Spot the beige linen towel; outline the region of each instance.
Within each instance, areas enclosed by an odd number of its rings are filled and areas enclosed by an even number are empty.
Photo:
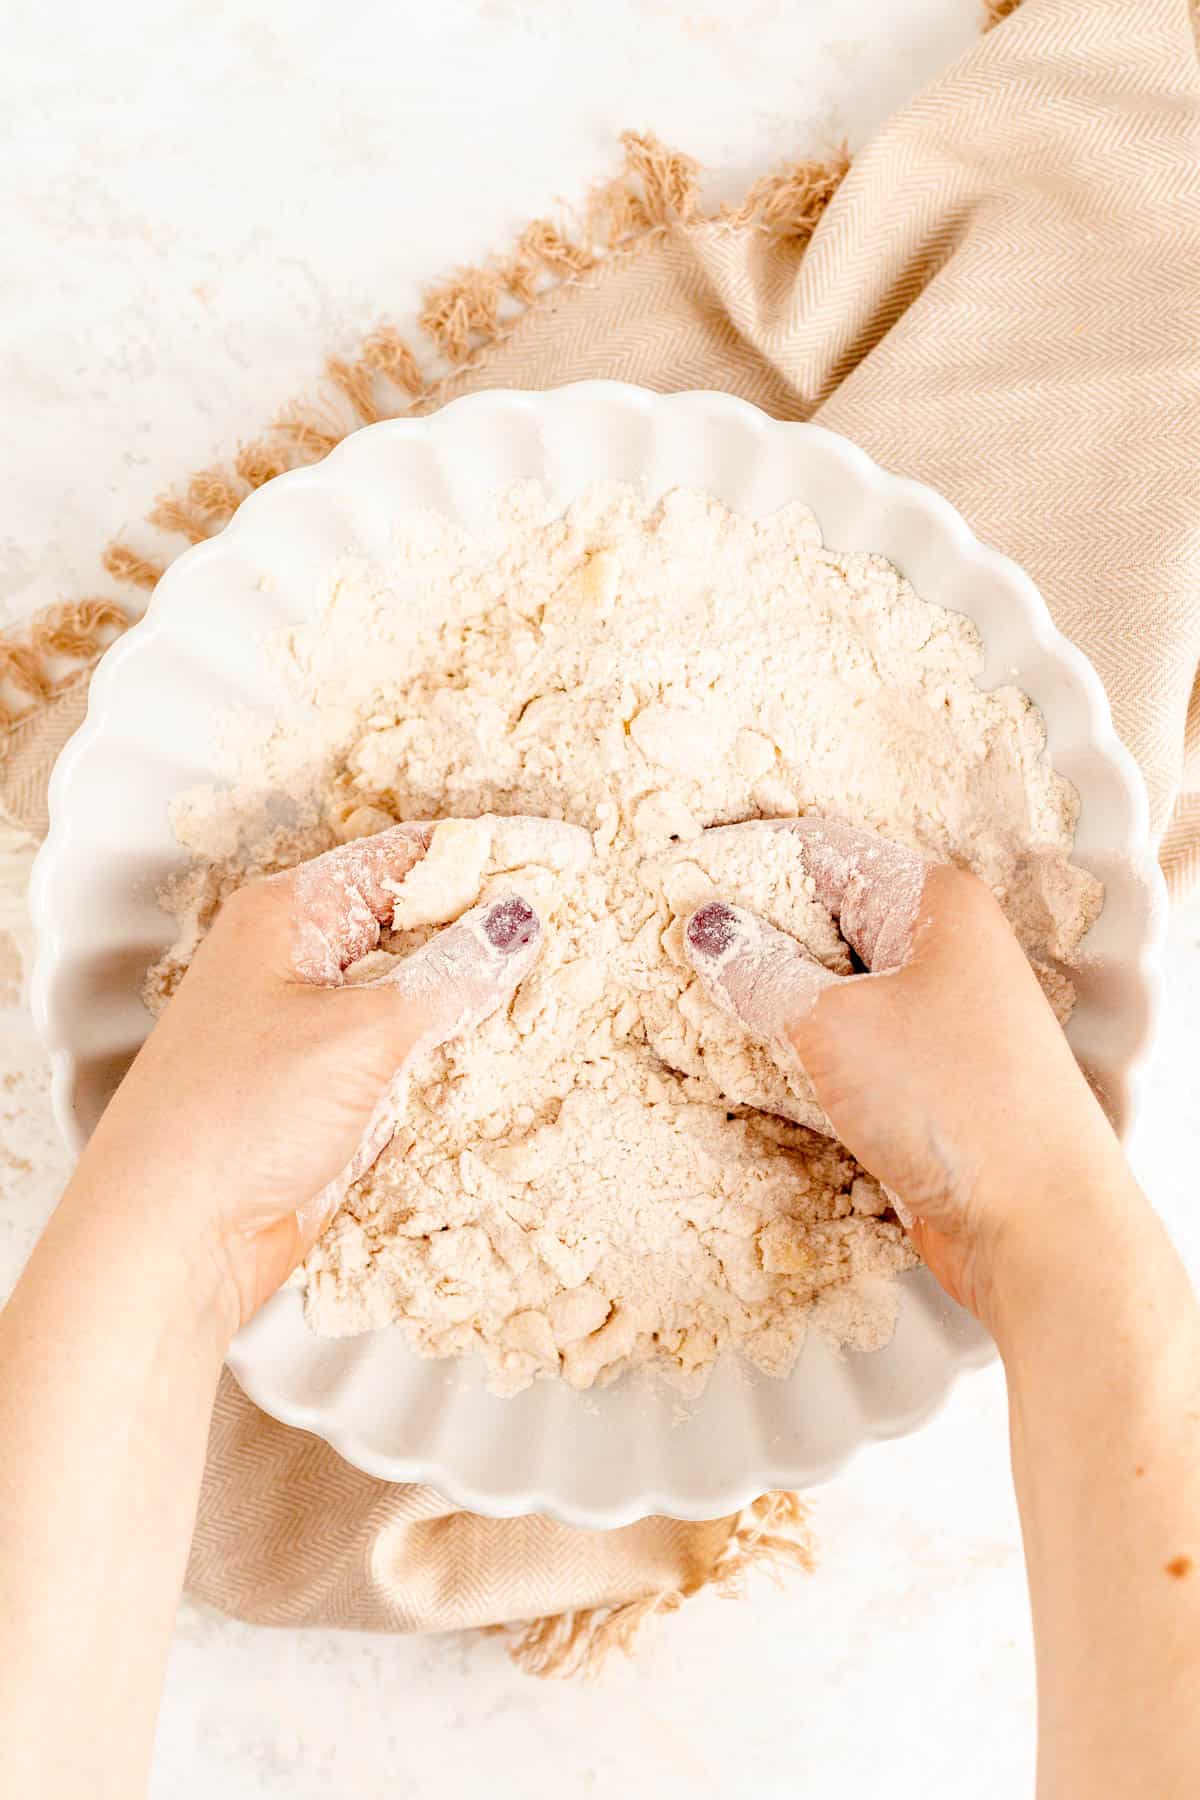
[[[757,184],[741,210],[702,214],[695,165],[644,138],[629,138],[627,174],[600,196],[580,237],[537,221],[506,260],[461,274],[431,297],[421,323],[456,368],[432,383],[395,332],[377,332],[357,359],[330,364],[331,392],[157,506],[155,526],[196,539],[219,527],[245,493],[284,467],[321,454],[350,427],[389,413],[428,409],[485,386],[546,387],[586,377],[614,377],[662,389],[730,389],[782,419],[814,418],[858,441],[878,460],[946,493],[977,532],[1028,568],[1062,629],[1089,654],[1109,689],[1118,730],[1143,767],[1167,876],[1176,892],[1200,874],[1200,85],[1188,0],[996,0],[1003,23],[897,117],[853,162],[808,163]],[[491,1522],[460,1513],[423,1488],[387,1486],[347,1468],[325,1444],[262,1418],[226,1378],[218,1402],[189,1582],[195,1593],[250,1620],[413,1630],[542,1618],[518,1642],[527,1666],[552,1673],[626,1639],[641,1618],[773,1551],[806,1560],[802,1511],[791,1496],[768,1496],[742,1517],[693,1526],[655,1519],[609,1534],[575,1532],[540,1519]],[[123,620],[111,600],[58,608],[0,653],[11,719],[0,802],[15,821],[43,830],[46,775],[58,748],[82,715],[87,662]],[[164,553],[150,542],[110,548],[109,573],[152,587]]]

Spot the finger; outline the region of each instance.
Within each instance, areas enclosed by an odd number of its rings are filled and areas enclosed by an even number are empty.
[[[348,1189],[371,1168],[399,1126],[414,1058],[476,1027],[506,1003],[535,963],[543,948],[544,934],[537,912],[522,896],[513,894],[471,909],[380,978],[344,994],[377,998],[379,1022],[396,1033],[398,1067],[375,1107],[350,1163],[297,1214],[306,1253],[342,1202]]]
[[[813,879],[816,900],[832,914],[842,935],[870,971],[881,972],[898,968],[907,958],[930,865],[919,853],[872,833],[814,813],[798,819],[761,821],[764,830],[784,830],[800,842],[805,872]]]
[[[791,1050],[791,1027],[810,1012],[823,991],[843,979],[813,960],[796,940],[753,913],[718,900],[707,903],[690,916],[684,930],[685,953],[711,998],[759,1041]]]
[[[273,885],[290,888],[294,927],[290,968],[300,980],[333,985],[343,970],[378,945],[381,926],[392,920],[397,886],[427,851],[433,828],[430,824],[401,824],[377,834],[350,841],[271,879]]]
[[[405,1016],[405,1035],[412,1035],[413,1047],[431,1048],[479,1024],[511,996],[541,953],[543,938],[542,924],[533,906],[518,893],[475,906],[382,976],[367,985],[367,991],[384,994]]]
[[[919,1220],[910,1207],[897,1192],[886,1184],[881,1182],[882,1191],[895,1212],[902,1226],[911,1234],[915,1234],[915,1229],[923,1226],[924,1221]]]

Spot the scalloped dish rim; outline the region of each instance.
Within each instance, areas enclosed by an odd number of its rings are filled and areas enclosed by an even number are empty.
[[[906,521],[949,583],[971,573],[998,596],[991,628],[1015,638],[1061,703],[1037,696],[1052,738],[1058,715],[1075,721],[1068,762],[1095,772],[1078,792],[1083,806],[1108,804],[1114,827],[1099,859],[1121,872],[1102,950],[1092,960],[1117,974],[1112,1019],[1092,1013],[1087,1030],[1122,1046],[1107,1068],[1103,1091],[1127,1130],[1152,1043],[1166,895],[1151,843],[1148,805],[1140,771],[1115,734],[1104,688],[1087,658],[1057,630],[1034,583],[1013,561],[980,542],[950,503],[924,484],[882,470],[857,446],[820,426],[778,421],[730,395],[699,390],[664,396],[620,383],[589,382],[547,391],[489,390],[460,399],[421,419],[388,420],[353,433],[322,462],[278,477],[248,498],[223,532],[182,554],[162,578],[142,621],[105,654],[92,682],[86,719],[60,757],[49,786],[50,829],[35,864],[29,895],[37,936],[32,996],[35,1024],[50,1054],[54,1114],[70,1147],[82,1147],[81,1080],[103,1046],[106,1010],[130,1009],[124,988],[81,1002],[89,920],[64,897],[86,874],[87,845],[77,854],[75,822],[106,755],[120,755],[130,721],[151,716],[150,683],[186,671],[187,625],[203,612],[194,594],[253,544],[260,564],[269,561],[273,517],[288,518],[280,498],[307,487],[333,538],[340,522],[339,492],[364,505],[374,460],[383,504],[399,505],[387,483],[389,446],[420,444],[430,468],[487,467],[491,491],[529,471],[504,460],[559,452],[568,494],[603,478],[624,454],[632,481],[652,470],[656,453],[731,471],[734,485],[768,479],[743,452],[752,441],[764,470],[803,463],[845,514]],[[910,1431],[940,1408],[958,1375],[995,1354],[979,1327],[937,1294],[924,1270],[902,1277],[901,1339],[927,1378],[904,1401],[887,1398],[889,1380],[902,1386],[898,1344],[872,1354],[875,1372],[807,1344],[789,1378],[758,1377],[728,1356],[709,1419],[672,1420],[680,1396],[658,1397],[629,1377],[595,1397],[546,1380],[512,1401],[485,1395],[469,1364],[425,1363],[393,1332],[343,1340],[312,1340],[294,1290],[277,1294],[234,1342],[227,1362],[249,1397],[271,1416],[323,1437],[345,1460],[384,1480],[427,1483],[460,1506],[501,1517],[533,1510],[585,1528],[614,1527],[652,1512],[701,1519],[733,1511],[766,1489],[805,1487],[830,1477],[864,1443]],[[412,1445],[377,1442],[380,1415],[397,1420],[395,1389],[411,1389]],[[828,542],[890,554],[879,542],[846,542],[814,505]],[[120,844],[121,796],[109,802],[107,853]],[[119,933],[119,901],[91,929]],[[653,486],[705,486],[686,470]],[[726,1455],[714,1473],[711,1447],[725,1439]],[[253,629],[245,630],[247,660],[259,652]],[[989,625],[971,611],[987,652]],[[163,622],[184,624],[183,645]],[[737,510],[770,510],[742,497]],[[117,1049],[132,1048],[127,1027]]]

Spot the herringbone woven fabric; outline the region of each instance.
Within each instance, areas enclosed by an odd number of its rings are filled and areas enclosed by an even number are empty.
[[[480,386],[536,387],[607,375],[662,389],[726,387],[781,418],[813,419],[856,440],[885,466],[923,480],[950,498],[978,534],[1022,563],[1039,585],[1060,628],[1086,651],[1106,684],[1119,733],[1143,767],[1157,835],[1167,834],[1188,771],[1200,789],[1200,700],[1187,718],[1200,660],[1200,73],[1187,0],[1029,0],[899,116],[856,158],[808,245],[755,225],[694,221],[655,234],[525,316],[481,366],[438,390],[437,401]],[[1189,801],[1164,847],[1173,889],[1200,872],[1200,829]]]
[[[1200,775],[1200,707],[1192,699],[1200,653],[1200,79],[1187,0],[1029,0],[900,115],[858,156],[813,233],[812,183],[778,187],[738,215],[704,219],[684,160],[648,199],[629,199],[618,249],[604,256],[541,234],[531,252],[566,279],[502,329],[482,279],[445,291],[426,319],[465,366],[428,389],[394,346],[339,374],[363,418],[373,370],[407,388],[418,411],[480,386],[544,387],[586,377],[617,377],[660,389],[730,389],[782,418],[815,418],[858,441],[883,464],[929,482],[957,504],[975,530],[1029,569],[1061,627],[1093,658],[1111,698],[1118,729],[1144,769],[1168,875],[1176,889],[1200,870]],[[746,1550],[732,1519],[694,1527],[655,1519],[613,1534],[578,1534],[539,1520],[487,1522],[460,1515],[423,1489],[389,1487],[350,1470],[323,1444],[261,1418],[227,1379],[218,1401],[190,1580],[195,1592],[249,1619],[427,1630],[629,1603],[669,1607]],[[4,802],[12,815],[39,824],[50,750],[80,716],[75,690],[29,712],[11,736]],[[511,294],[527,281],[528,260],[504,276]],[[533,1659],[554,1662],[553,1645],[542,1636]]]

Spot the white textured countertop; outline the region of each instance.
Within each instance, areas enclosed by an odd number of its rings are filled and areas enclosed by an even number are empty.
[[[245,436],[312,380],[324,352],[346,350],[383,315],[406,327],[429,280],[496,247],[557,196],[572,202],[616,164],[618,131],[648,126],[719,171],[712,193],[732,196],[773,161],[848,138],[852,146],[975,37],[975,0],[548,0],[361,1],[348,9],[297,0],[284,11],[250,0],[228,10],[177,0],[57,9],[10,0],[0,81],[0,143],[11,196],[0,290],[0,388],[6,399],[0,482],[9,503],[0,549],[0,619],[96,586],[99,543],[142,515],[158,490]],[[759,1577],[741,1605],[703,1596],[649,1632],[636,1663],[614,1665],[596,1685],[540,1684],[514,1671],[496,1640],[379,1638],[253,1630],[187,1604],[182,1608],[159,1737],[154,1800],[406,1800],[410,1799],[572,1800],[627,1792],[677,1800],[722,1796],[958,1796],[995,1800],[1032,1792],[1033,1676],[1022,1567],[1008,1474],[1002,1382],[994,1368],[962,1385],[940,1417],[915,1438],[874,1448],[817,1496],[820,1568],[777,1589]],[[1200,1270],[1200,1126],[1188,1073],[1200,1049],[1200,909],[1174,921],[1167,1013],[1135,1160],[1194,1268]],[[65,1175],[26,1014],[19,1004],[0,1009],[0,1293],[10,1285]]]

